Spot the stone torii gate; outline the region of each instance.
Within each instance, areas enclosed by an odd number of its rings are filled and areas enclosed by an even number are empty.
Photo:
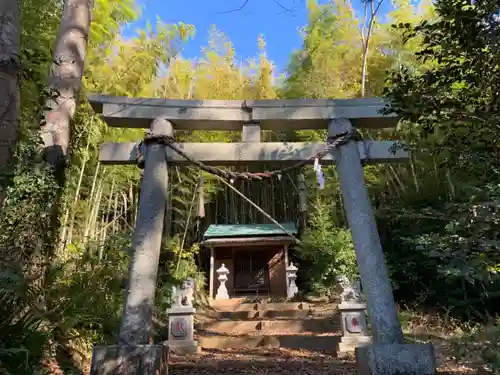
[[[397,125],[398,118],[378,114],[384,104],[378,99],[321,100],[212,100],[204,101],[131,98],[91,95],[89,100],[95,111],[100,113],[110,127],[149,128],[151,135],[173,137],[173,130],[242,131],[242,143],[176,143],[172,145],[191,158],[207,165],[231,165],[257,163],[288,165],[307,160],[312,164],[316,155],[326,148],[324,143],[300,143],[260,142],[260,130],[282,130],[328,129],[328,138],[333,139],[352,133],[353,128],[391,128]],[[402,330],[398,317],[382,249],[365,183],[362,161],[370,163],[387,163],[402,162],[408,159],[407,153],[401,150],[391,151],[394,141],[357,141],[350,139],[332,150],[321,159],[320,164],[335,164],[338,171],[345,209],[352,236],[372,330],[373,345],[356,349],[358,372],[365,375],[436,374],[432,344],[404,344]],[[129,280],[118,345],[94,347],[91,374],[135,374],[137,370],[147,375],[157,374],[165,364],[165,346],[150,344],[152,316],[168,184],[167,168],[171,165],[188,165],[186,159],[170,148],[158,143],[147,143],[145,154],[145,163],[137,222],[133,238]],[[106,143],[101,146],[100,161],[106,164],[137,164],[138,143]]]

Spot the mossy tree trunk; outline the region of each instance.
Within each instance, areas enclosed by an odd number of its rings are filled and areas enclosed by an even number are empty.
[[[14,154],[19,135],[20,121],[20,76],[21,72],[20,57],[20,26],[19,5],[18,0],[2,0],[0,3],[0,169],[4,169],[10,165]],[[0,206],[4,199],[4,191],[0,188]]]
[[[64,6],[61,19],[59,32],[55,44],[53,52],[53,59],[48,83],[50,95],[46,103],[47,110],[41,125],[41,131],[45,149],[45,160],[50,164],[58,169],[64,166],[70,142],[70,124],[76,110],[77,97],[81,87],[82,78],[84,71],[84,65],[90,29],[93,0],[66,0]]]

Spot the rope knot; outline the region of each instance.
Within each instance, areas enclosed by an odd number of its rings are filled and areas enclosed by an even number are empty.
[[[142,169],[144,168],[145,160],[145,146],[151,144],[157,144],[166,146],[170,146],[173,143],[175,143],[175,139],[173,136],[161,135],[155,134],[150,132],[146,132],[143,141],[140,142],[137,148],[137,154],[136,161],[139,168]]]

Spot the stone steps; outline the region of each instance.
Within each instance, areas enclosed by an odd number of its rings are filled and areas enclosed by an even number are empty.
[[[223,335],[211,335],[206,332],[199,332],[196,337],[200,347],[207,349],[225,349],[229,348],[236,349],[252,349],[256,348],[275,349],[281,348],[281,349],[304,350],[322,352],[334,352],[337,345],[340,341],[340,333],[337,335],[323,335],[279,334],[243,334],[235,336]]]
[[[224,333],[229,332],[243,334],[261,331],[268,333],[284,332],[291,333],[314,333],[337,332],[340,328],[340,322],[336,318],[334,322],[330,319],[313,319],[293,320],[284,319],[278,320],[217,320],[197,323],[195,327],[196,331],[208,331],[216,333]]]
[[[211,310],[200,311],[197,315],[197,322],[195,326],[196,338],[200,347],[204,350],[292,350],[318,352],[334,352],[341,336],[340,319],[336,310],[336,304],[324,304],[318,305],[302,302],[289,302],[249,301],[245,299],[232,299],[223,301],[215,301]]]
[[[279,320],[280,319],[305,319],[313,315],[314,311],[310,309],[304,310],[282,310],[278,311],[274,310],[262,310],[240,311],[215,311],[209,310],[199,314],[201,316],[212,319],[221,320],[236,320],[269,319]]]
[[[262,302],[258,303],[250,302],[241,302],[230,300],[224,301],[214,301],[213,305],[214,311],[227,312],[240,312],[263,311],[286,311],[309,310],[309,304],[302,302],[286,302],[276,303]]]

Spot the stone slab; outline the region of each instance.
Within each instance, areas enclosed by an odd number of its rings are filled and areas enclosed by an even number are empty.
[[[305,319],[309,316],[313,314],[313,311],[308,309],[309,310],[286,310],[280,311],[270,310],[258,311],[260,310],[244,311],[206,311],[201,314],[212,319],[225,320],[238,320],[259,319],[257,318],[266,319]]]
[[[373,344],[372,338],[368,336],[359,336],[355,337],[351,336],[352,337],[343,337],[339,343],[337,347],[337,355],[340,357],[347,355],[352,355],[357,347],[361,347]]]
[[[160,344],[158,345],[140,345],[127,347],[118,345],[98,346],[94,346],[93,351],[90,375],[168,375],[168,346]]]
[[[362,347],[355,348],[357,371],[358,375],[436,375],[436,363],[434,349],[432,344],[373,344]]]
[[[343,302],[338,305],[338,309],[342,311],[359,310],[366,310],[367,306],[367,304],[365,303],[355,303]]]
[[[238,349],[251,349],[261,347],[266,347],[281,348],[297,350],[324,351],[331,351],[336,347],[340,340],[340,336],[316,336],[295,334],[285,335],[278,334],[262,335],[249,335],[227,336],[204,336],[201,331],[197,337],[199,344],[202,348],[219,349],[225,349],[229,348]]]
[[[309,307],[307,303],[301,302],[279,302],[275,303],[271,302],[263,302],[258,304],[257,305],[257,309],[260,311],[275,311],[298,310],[305,310]]]
[[[196,309],[194,307],[190,306],[175,306],[168,309],[167,308],[167,313],[169,316],[172,315],[191,315],[196,313]]]
[[[302,302],[292,302],[270,303],[265,302],[261,303],[253,302],[242,302],[236,303],[231,299],[229,300],[223,300],[213,301],[213,306],[216,311],[223,312],[231,312],[268,311],[304,311],[309,309],[309,304]]]
[[[299,161],[308,160],[313,164],[315,155],[325,147],[325,143],[285,142],[265,142],[261,143],[177,143],[174,145],[192,158],[208,165],[229,165],[255,163],[265,163],[293,164]],[[357,142],[360,158],[368,163],[398,163],[407,161],[409,156],[406,151],[399,149],[394,153],[391,151],[396,141],[373,141],[367,140]],[[99,157],[101,163],[108,164],[135,164],[137,157],[138,142],[121,143],[117,142],[109,142],[101,145]],[[187,165],[186,160],[174,151],[167,148],[168,164]],[[331,154],[327,154],[319,163],[326,165],[335,163],[335,159]]]
[[[199,353],[202,349],[198,346],[198,342],[194,340],[188,340],[190,341],[185,340],[187,341],[177,341],[165,342],[165,345],[168,346],[170,352],[178,355],[193,354]]]
[[[257,320],[245,321],[239,320],[222,320],[218,321],[206,322],[196,324],[195,328],[197,331],[202,330],[211,332],[224,333],[232,332],[245,333],[250,333],[261,330],[261,321]]]
[[[244,334],[259,331],[270,333],[280,333],[282,332],[293,333],[316,332],[314,333],[336,332],[340,330],[338,322],[333,322],[329,319],[282,319],[278,320],[252,320],[248,321],[240,320],[221,320],[196,324],[195,328],[199,331],[202,330],[220,333],[236,332]]]
[[[153,119],[159,117],[165,118],[175,123],[176,129],[183,130],[241,130],[244,123],[259,121],[263,130],[285,130],[326,129],[328,120],[332,118],[349,118],[355,127],[380,128],[388,128],[397,126],[398,118],[395,116],[382,116],[379,112],[385,104],[380,98],[368,98],[337,100],[333,99],[257,100],[180,100],[118,97],[102,95],[89,95],[88,100],[97,113],[101,113],[109,126],[133,128],[146,128]]]

